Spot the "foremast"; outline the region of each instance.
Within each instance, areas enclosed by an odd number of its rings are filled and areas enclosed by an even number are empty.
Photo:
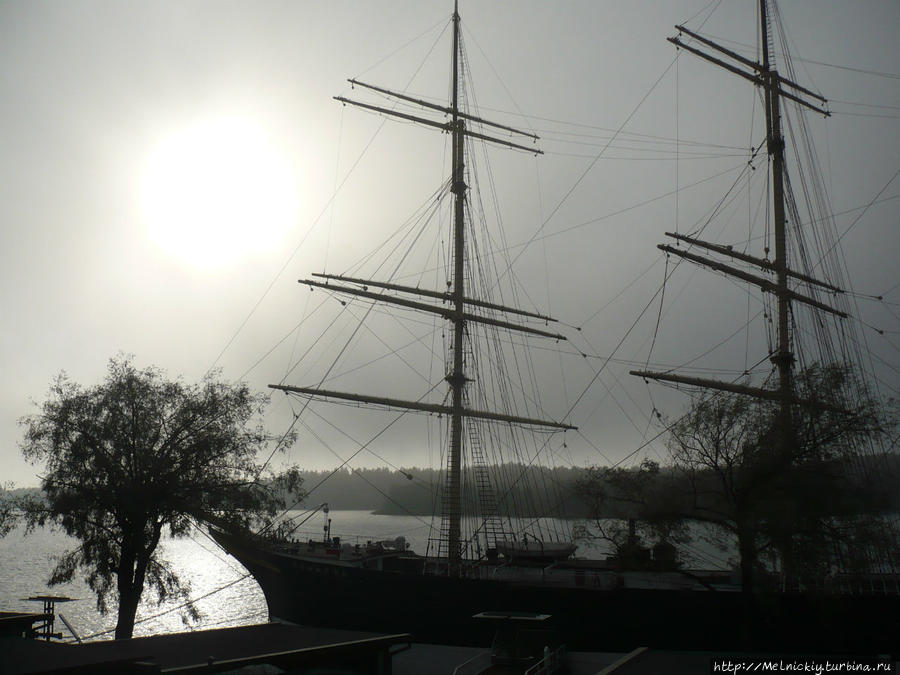
[[[452,360],[445,378],[450,388],[450,406],[310,387],[300,387],[270,384],[269,387],[302,396],[345,400],[406,410],[444,414],[450,418],[450,443],[442,518],[446,522],[448,566],[449,574],[459,574],[462,555],[461,501],[464,425],[467,418],[566,430],[577,428],[564,423],[466,408],[466,390],[467,382],[464,342],[468,323],[475,322],[563,341],[566,336],[472,311],[474,307],[495,313],[512,314],[553,322],[550,317],[467,297],[465,284],[466,242],[465,216],[468,187],[465,181],[465,141],[469,137],[541,155],[541,150],[472,131],[466,127],[466,120],[537,140],[536,135],[474,116],[460,109],[460,18],[456,1],[453,14],[452,87],[450,106],[442,106],[353,79],[349,80],[353,84],[442,113],[450,118],[448,123],[335,96],[340,102],[436,128],[451,134],[451,191],[453,195],[452,268],[451,291],[446,293],[391,283],[339,275],[313,274],[326,280],[302,279],[301,284],[440,315],[450,322],[452,334]],[[369,286],[444,301],[440,305],[369,290]],[[333,280],[355,285],[336,285]]]

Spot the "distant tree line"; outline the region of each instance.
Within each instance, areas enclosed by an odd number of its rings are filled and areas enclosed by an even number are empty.
[[[308,508],[327,502],[332,510],[368,510],[387,515],[429,515],[440,512],[440,496],[443,485],[443,474],[439,469],[410,467],[394,470],[385,468],[330,471],[300,471],[304,486],[308,493],[305,499],[297,508]],[[566,518],[584,518],[589,516],[587,505],[581,498],[577,490],[577,483],[584,477],[585,469],[576,467],[530,467],[512,463],[488,467],[489,474],[497,479],[493,483],[498,503],[498,510],[505,515],[524,517],[540,516]],[[463,475],[464,498],[469,486],[474,486],[476,481],[474,470],[468,468]]]
[[[651,481],[649,485],[640,487],[661,496],[677,490],[683,494],[687,489],[685,476],[670,465],[657,466],[652,475],[642,474],[639,468],[623,468],[609,471],[605,468],[557,467],[532,467],[526,469],[517,463],[487,468],[492,475],[507,476],[529,475],[509,490],[495,486],[503,514],[525,517],[540,515],[564,518],[639,519],[646,515],[646,501],[623,498],[596,500],[597,492],[618,494],[623,488],[623,480]],[[365,510],[387,515],[429,515],[440,512],[441,470],[430,468],[407,467],[397,470],[385,468],[345,469],[337,471],[300,471],[304,486],[310,493],[296,508],[310,508],[326,502],[332,510]],[[900,485],[885,481],[884,485],[864,487],[877,490],[880,497],[876,507],[879,512],[900,513]],[[888,469],[873,473],[884,476],[900,475],[900,453],[863,460]],[[846,472],[845,481],[850,484],[855,481],[848,466],[836,468],[838,476]],[[464,483],[474,484],[474,476],[471,469],[464,478]],[[543,486],[552,485],[552,496],[549,501]],[[593,493],[584,489],[589,484]]]

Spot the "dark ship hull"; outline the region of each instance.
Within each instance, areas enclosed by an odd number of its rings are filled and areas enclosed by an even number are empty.
[[[524,613],[550,615],[537,628],[555,630],[571,649],[626,652],[641,647],[689,650],[759,650],[792,652],[877,654],[895,649],[900,631],[900,599],[893,579],[893,593],[850,594],[826,593],[782,593],[757,596],[753,626],[749,624],[742,594],[734,590],[699,590],[696,584],[680,589],[670,587],[671,574],[649,572],[619,574],[598,568],[596,563],[574,560],[551,565],[558,576],[568,574],[575,585],[563,585],[539,565],[517,564],[521,577],[491,578],[493,570],[482,568],[482,578],[425,574],[426,559],[408,554],[373,557],[358,565],[279,550],[239,536],[213,531],[214,538],[249,570],[264,591],[271,619],[306,625],[390,633],[409,632],[416,641],[439,644],[488,645],[502,621],[475,615]],[[494,570],[509,569],[509,562],[497,561]],[[638,581],[643,588],[626,587]]]

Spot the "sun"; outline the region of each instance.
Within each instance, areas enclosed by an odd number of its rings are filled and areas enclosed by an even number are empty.
[[[215,269],[234,263],[248,256],[265,252],[275,246],[297,215],[297,179],[291,165],[262,127],[245,118],[225,117],[191,124],[163,138],[150,154],[145,167],[142,190],[142,209],[145,223],[152,241],[166,254],[194,268]]]

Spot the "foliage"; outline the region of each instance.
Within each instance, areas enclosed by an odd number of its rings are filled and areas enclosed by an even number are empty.
[[[185,536],[195,521],[216,518],[236,525],[250,526],[272,518],[284,503],[284,491],[298,493],[301,485],[297,470],[291,470],[271,481],[260,480],[256,455],[271,440],[256,420],[267,400],[250,392],[245,384],[225,384],[209,374],[196,386],[169,380],[156,368],[137,369],[127,356],[111,359],[104,383],[85,389],[61,374],[54,381],[39,412],[19,421],[25,431],[21,449],[28,461],[45,465],[41,480],[46,502],[32,502],[26,512],[31,527],[53,523],[80,541],[80,546],[61,557],[48,583],[67,582],[80,570],[97,597],[98,611],[107,612],[110,598],[118,596],[117,638],[131,637],[137,607],[146,584],[160,603],[173,596],[188,599],[188,590],[156,549],[165,528],[172,536]],[[188,614],[197,614],[188,601]]]
[[[813,571],[820,573],[834,561],[833,553],[847,527],[865,521],[865,517],[885,509],[880,491],[850,479],[854,471],[872,464],[857,461],[865,447],[883,437],[889,427],[884,418],[883,409],[871,398],[862,394],[850,371],[840,366],[812,366],[795,377],[796,404],[792,406],[789,434],[777,404],[735,393],[718,391],[699,398],[688,413],[670,427],[669,447],[674,466],[683,473],[690,486],[691,504],[683,516],[713,524],[731,533],[737,540],[745,589],[752,590],[760,556],[766,552],[779,559],[785,572],[793,575]]]
[[[677,510],[672,501],[675,496],[671,476],[663,474],[658,463],[645,459],[638,467],[590,467],[577,484],[577,490],[588,509],[592,522],[577,531],[577,536],[606,542],[613,547],[613,557],[626,567],[646,567],[652,564],[649,551],[652,546],[686,543],[689,538],[686,523],[676,515]]]
[[[0,537],[4,536],[16,526],[20,516],[20,509],[19,505],[11,493],[13,487],[12,483],[0,485]]]
[[[845,366],[813,366],[795,374],[794,388],[796,400],[791,410],[790,437],[786,434],[778,404],[731,392],[717,391],[698,397],[686,415],[668,425],[671,466],[661,469],[655,462],[645,461],[637,468],[590,468],[578,488],[592,515],[593,525],[580,534],[610,542],[618,557],[627,557],[659,541],[683,543],[689,540],[687,522],[703,522],[717,544],[737,545],[744,589],[752,593],[763,558],[777,560],[788,575],[822,575],[834,565],[849,571],[862,568],[869,553],[892,550],[891,518],[882,517],[896,507],[896,483],[886,477],[897,473],[898,457],[890,452],[872,452],[897,426],[887,407],[869,396]]]

